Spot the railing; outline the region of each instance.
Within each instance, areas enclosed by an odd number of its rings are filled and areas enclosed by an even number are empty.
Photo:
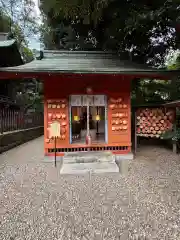
[[[1,95],[0,96],[0,102],[10,104],[16,104],[16,102],[7,96]]]
[[[0,134],[2,134],[6,132],[10,132],[13,131],[26,129],[36,127],[45,125],[44,124],[44,118],[42,113],[34,113],[26,114],[22,112],[16,110],[6,109],[0,109]]]

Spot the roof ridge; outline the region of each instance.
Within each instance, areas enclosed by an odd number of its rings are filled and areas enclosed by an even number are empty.
[[[72,50],[74,51],[68,50],[43,50],[44,53],[56,53],[54,54],[58,53],[57,54],[61,53],[70,54],[82,54],[80,53],[84,54],[82,53],[93,54],[117,54],[118,56],[118,53],[114,51],[94,51],[96,50],[89,51],[85,50],[87,51],[81,50],[83,51],[79,50]]]

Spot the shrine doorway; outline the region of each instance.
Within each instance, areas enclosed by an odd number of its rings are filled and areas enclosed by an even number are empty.
[[[92,142],[92,144],[96,144],[105,143],[107,142],[107,103],[106,96],[102,95],[91,95],[89,99],[89,95],[73,95],[70,99],[70,143],[75,144],[85,144],[86,140],[86,136],[89,127],[89,132],[91,136]],[[88,103],[86,102],[89,101]]]

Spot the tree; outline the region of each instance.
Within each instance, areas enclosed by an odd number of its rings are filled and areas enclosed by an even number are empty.
[[[155,80],[143,79],[138,79],[133,81],[132,84],[132,100],[133,104],[143,104],[151,102],[152,103],[161,103],[169,101],[178,100],[180,99],[180,78],[176,76],[176,78],[169,80],[161,80],[153,79]],[[180,54],[175,52],[170,57],[167,62],[167,69],[180,69]]]
[[[26,46],[22,45],[21,47],[21,51],[23,59],[25,63],[31,62],[34,58],[32,50],[31,50]]]
[[[173,100],[179,100],[180,98],[180,76],[178,77],[177,77],[171,80],[170,83],[169,89],[170,95],[170,99]],[[171,63],[171,64],[167,66],[169,68],[167,69],[172,69],[176,70],[174,69],[180,70],[180,53],[178,54],[177,53],[175,60],[174,58],[174,62]]]
[[[41,0],[41,8],[44,18],[43,22],[44,24],[41,38],[47,48],[52,49],[69,49],[74,50],[78,49],[85,50],[89,50],[93,49],[100,50],[114,50],[118,52],[122,58],[127,59],[141,63],[148,63],[154,66],[164,66],[165,62],[165,56],[167,56],[170,50],[174,51],[179,48],[180,36],[180,25],[179,17],[180,15],[179,0],[158,0],[154,1],[144,0],[120,0],[86,0],[82,1],[78,0],[54,0],[50,1],[46,0]],[[173,99],[178,97],[179,88],[174,80],[170,81],[143,79],[138,79],[132,82],[132,100],[140,104],[147,102],[162,102]]]
[[[125,0],[120,1],[116,0],[112,1],[108,0],[88,0],[82,1],[78,0],[74,1],[68,0],[65,1],[59,0],[54,1],[42,0],[41,8],[46,18],[46,24],[51,30],[55,48],[61,48],[59,41],[60,37],[58,34],[59,29],[61,30],[60,23],[71,26],[76,34],[75,46],[77,47],[79,38],[89,41],[94,48],[103,50],[104,49],[116,50],[131,59],[141,62],[148,62],[154,65],[157,64],[162,64],[165,56],[170,47],[176,50],[178,43],[177,24],[180,13],[179,4],[179,0],[167,1],[161,0],[153,1],[143,0],[139,1],[135,0],[131,1]],[[81,44],[85,44],[82,40]]]
[[[32,37],[32,35],[36,34],[39,30],[38,23],[37,25],[38,19],[34,12],[35,4],[33,0],[0,0],[0,4],[1,10],[9,19],[8,21],[9,27],[9,31],[12,31],[14,34],[17,30],[18,29],[13,29],[17,26],[19,27],[18,32],[19,30],[23,34],[22,38],[19,38],[19,41],[28,41],[28,38]]]
[[[42,83],[36,79],[25,79],[17,81],[13,81],[9,79],[8,80],[2,81],[1,82],[1,90],[2,88],[1,94],[8,96],[13,100],[15,100],[17,104],[19,104],[24,111],[25,111],[30,107],[34,107],[41,106],[42,104]],[[1,8],[0,11],[0,31],[3,32],[10,32],[10,29],[12,34],[9,35],[9,38],[15,38],[18,44],[18,48],[19,48],[24,61],[25,62],[29,62],[33,60],[33,55],[32,51],[28,48],[28,33],[29,35],[32,29],[25,35],[26,32],[25,29],[21,26],[28,26],[28,22],[27,25],[25,23],[25,20],[29,22],[30,18],[28,18],[28,14],[32,11],[27,12],[27,18],[23,20],[23,24],[19,19],[18,21],[18,16],[20,17],[20,12],[18,13],[19,15],[16,16],[16,20],[12,20],[10,14],[8,14],[9,10],[5,8],[3,8],[3,12]],[[13,7],[17,6],[17,4],[21,2],[10,1],[11,4],[14,4]],[[6,0],[5,3],[7,4]]]
[[[56,20],[54,24],[52,19],[48,20],[45,16],[44,18],[44,22],[42,25],[40,30],[41,34],[41,42],[43,42],[45,46],[45,48],[50,49],[58,49],[75,50],[79,49],[80,50],[90,50],[94,48],[96,48],[95,39],[90,31],[88,33],[86,27],[86,26],[81,27],[77,20],[77,22],[65,19],[59,16]],[[82,28],[84,28],[85,29],[84,34]],[[58,24],[56,26],[56,21],[57,21]],[[50,21],[50,23],[47,22]]]
[[[25,111],[26,111],[30,108],[41,109],[43,112],[42,106],[43,106],[42,102],[43,96],[43,85],[41,81],[37,79],[24,79],[18,82],[20,83],[17,85],[16,86],[16,97],[15,99],[17,103],[18,104],[20,105],[22,110]]]
[[[18,46],[19,49],[22,55],[24,62],[29,62],[33,60],[33,55],[32,51],[28,48],[28,36],[33,33],[31,32],[33,31],[35,35],[37,24],[34,24],[33,28],[29,27],[29,26],[34,20],[32,22],[32,16],[28,15],[31,13],[31,4],[30,7],[29,13],[26,8],[26,10],[21,9],[23,12],[28,13],[20,16],[20,12],[16,13],[16,20],[12,20],[11,16],[9,13],[10,9],[11,9],[11,12],[16,7],[17,7],[18,2],[20,5],[20,0],[16,1],[12,0],[6,1],[0,0],[1,5],[3,8],[1,6],[0,10],[0,32],[8,32],[12,34],[9,34],[8,38],[15,38],[17,42]],[[9,7],[11,6],[11,8],[9,9],[7,3],[11,4]],[[12,12],[12,18],[13,16],[14,12],[13,14]],[[27,29],[24,28],[27,27]],[[27,9],[27,4],[26,7]]]

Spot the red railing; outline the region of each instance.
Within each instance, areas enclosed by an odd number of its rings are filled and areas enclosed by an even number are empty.
[[[25,129],[41,126],[45,125],[44,124],[44,118],[42,113],[33,113],[25,114],[24,112],[16,111],[18,110],[4,109],[0,109],[0,133],[2,134],[6,132],[8,132]]]

